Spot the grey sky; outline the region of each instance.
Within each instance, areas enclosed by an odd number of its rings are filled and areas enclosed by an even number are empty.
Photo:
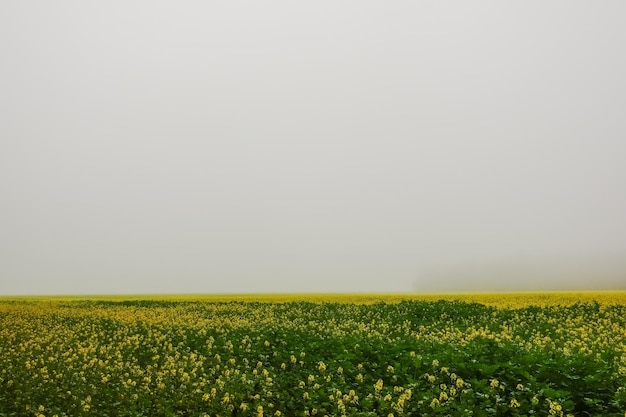
[[[480,2],[386,2],[354,1],[188,2],[152,1],[2,1],[0,7],[0,294],[59,293],[371,291],[626,288],[626,116],[625,3],[621,1]]]

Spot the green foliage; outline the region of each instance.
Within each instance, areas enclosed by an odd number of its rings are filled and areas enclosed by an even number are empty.
[[[262,415],[395,416],[534,416],[623,416],[626,409],[626,306],[605,307],[597,304],[578,304],[567,307],[501,309],[456,301],[412,301],[366,305],[296,302],[291,303],[130,301],[81,300],[50,304],[7,304],[0,308],[0,416],[257,416]]]

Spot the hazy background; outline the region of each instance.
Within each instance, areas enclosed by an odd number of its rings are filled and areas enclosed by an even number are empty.
[[[626,24],[625,1],[476,2],[262,1],[19,1],[0,1],[0,294],[71,293],[433,291],[626,288]]]

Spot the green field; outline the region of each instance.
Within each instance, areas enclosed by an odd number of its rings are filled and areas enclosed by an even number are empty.
[[[626,304],[623,293],[596,295],[507,295],[469,296],[380,296],[208,297],[25,297],[0,299],[0,416],[377,416],[626,416]]]

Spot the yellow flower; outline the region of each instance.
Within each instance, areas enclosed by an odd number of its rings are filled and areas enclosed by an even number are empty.
[[[374,386],[375,390],[377,391],[381,391],[383,387],[383,383],[382,379],[379,379]]]

